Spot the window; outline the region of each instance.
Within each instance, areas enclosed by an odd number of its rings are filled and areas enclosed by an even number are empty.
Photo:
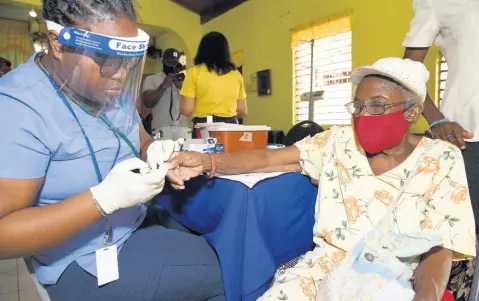
[[[31,38],[33,43],[33,48],[35,52],[46,51],[48,50],[48,38],[47,34],[40,32],[34,32],[31,34]]]
[[[300,43],[294,48],[295,68],[295,86],[296,122],[308,120],[309,104],[309,99],[301,100],[301,95],[310,91],[310,77],[313,69],[313,92],[323,90],[324,93],[321,100],[316,100],[314,106],[314,121],[321,125],[333,125],[350,124],[351,120],[351,115],[346,111],[345,104],[351,101],[352,89],[352,85],[349,77],[352,70],[352,31],[342,33],[318,39],[314,41],[314,61],[311,65],[311,43]]]
[[[448,66],[445,58],[441,53],[441,58],[439,64],[439,102],[441,102],[443,98],[444,92],[446,86],[446,82],[448,73]]]

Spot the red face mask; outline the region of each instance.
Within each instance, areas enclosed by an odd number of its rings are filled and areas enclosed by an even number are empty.
[[[400,109],[399,111],[389,114],[373,116],[353,116],[354,125],[354,129],[359,142],[365,151],[370,154],[376,154],[400,143],[403,137],[409,128],[409,125],[404,117],[403,113]]]

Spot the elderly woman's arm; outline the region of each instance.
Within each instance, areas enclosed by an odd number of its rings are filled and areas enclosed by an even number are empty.
[[[193,177],[205,172],[213,170],[212,162],[216,162],[216,172],[222,174],[238,174],[264,172],[276,172],[297,171],[301,170],[299,165],[300,153],[296,146],[289,147],[277,150],[265,150],[243,151],[228,153],[221,153],[212,155],[190,152],[183,152],[176,155],[170,162],[181,166],[188,169],[193,169],[193,173],[189,175]]]
[[[176,175],[191,178],[198,176],[202,173],[214,170],[218,173],[223,174],[239,174],[265,172],[281,172],[300,171],[304,174],[315,180],[319,180],[322,169],[322,163],[325,155],[332,152],[332,143],[335,139],[336,133],[342,130],[339,128],[332,133],[333,129],[320,133],[313,137],[307,137],[292,146],[281,149],[273,150],[265,150],[243,151],[229,153],[213,154],[213,155],[188,152],[177,153],[170,161],[175,168]],[[182,181],[176,181],[170,173],[169,178],[174,187],[181,190],[184,187]]]
[[[419,266],[416,270],[414,287],[416,294],[413,301],[437,301],[441,300],[446,288],[446,287],[450,274],[452,262],[453,252],[447,249],[438,247],[431,250],[423,256]]]

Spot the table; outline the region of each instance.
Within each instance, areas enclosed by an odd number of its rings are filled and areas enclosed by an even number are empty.
[[[216,251],[221,264],[226,297],[228,301],[255,300],[265,292],[269,286],[278,266],[312,249],[313,244],[312,235],[317,187],[311,184],[309,179],[296,172],[275,178],[262,181],[251,189],[238,182],[216,178],[209,181],[202,177],[191,180],[184,191],[176,191],[167,187],[157,202],[168,211],[183,225],[203,236]]]

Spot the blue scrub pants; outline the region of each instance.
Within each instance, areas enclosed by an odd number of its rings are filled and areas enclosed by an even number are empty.
[[[97,284],[97,279],[86,272],[74,261],[64,272],[56,285],[48,286],[47,290],[52,301],[181,301],[225,301],[219,261],[214,251],[202,237],[192,234],[185,228],[178,223],[165,211],[154,213],[150,212],[141,227],[135,231],[123,246],[118,258],[120,279],[99,288]]]

